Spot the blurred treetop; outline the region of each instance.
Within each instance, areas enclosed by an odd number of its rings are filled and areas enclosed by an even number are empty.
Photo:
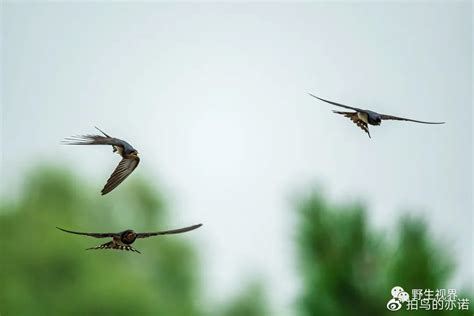
[[[81,179],[64,170],[41,167],[28,176],[20,197],[13,201],[3,201],[0,212],[2,239],[0,305],[1,316],[46,315],[90,315],[259,316],[272,315],[275,310],[267,297],[265,282],[242,282],[241,291],[219,303],[208,298],[201,274],[202,270],[192,236],[200,231],[137,242],[136,246],[143,254],[116,251],[82,250],[100,243],[97,239],[66,234],[54,227],[93,232],[118,231],[129,228],[140,230],[158,230],[181,227],[175,223],[171,224],[163,195],[144,180],[131,179],[126,186],[121,186],[112,198],[100,198],[98,191],[91,188]],[[449,253],[429,233],[423,220],[408,217],[400,220],[391,239],[368,226],[366,212],[361,205],[332,206],[316,191],[299,200],[297,207],[296,248],[301,290],[293,314],[302,316],[319,315],[394,315],[386,307],[392,287],[399,285],[411,294],[411,288],[430,289],[445,288],[455,268]],[[406,311],[404,307],[396,315],[409,315],[416,313],[439,315],[461,315],[472,314],[472,305],[469,311]],[[471,298],[472,294],[460,292],[458,296]]]

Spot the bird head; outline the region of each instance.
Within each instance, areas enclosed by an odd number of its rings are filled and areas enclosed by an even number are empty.
[[[121,235],[121,241],[125,244],[131,244],[135,241],[137,234],[132,230],[125,230]]]

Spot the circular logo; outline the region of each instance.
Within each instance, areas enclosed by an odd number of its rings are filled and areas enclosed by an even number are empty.
[[[387,304],[387,309],[391,311],[398,311],[401,307],[402,306],[400,302],[396,299],[391,299]]]
[[[393,311],[397,311],[401,309],[402,305],[402,303],[409,301],[409,293],[405,292],[403,288],[399,286],[394,286],[391,291],[392,299],[390,299],[386,306],[388,310]]]

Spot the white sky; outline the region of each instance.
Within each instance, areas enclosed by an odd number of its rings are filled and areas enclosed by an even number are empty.
[[[364,200],[370,208],[370,221],[380,229],[393,226],[403,210],[429,217],[430,228],[446,247],[450,247],[460,267],[455,286],[473,284],[472,136],[472,6],[469,2],[409,4],[397,3],[212,4],[9,4],[2,6],[2,192],[13,195],[26,171],[36,162],[32,157],[53,160],[74,166],[100,186],[117,160],[104,148],[87,150],[57,145],[64,136],[92,132],[95,124],[110,134],[128,140],[141,154],[142,162],[135,175],[157,176],[157,185],[164,184],[178,223],[205,222],[198,239],[210,295],[222,298],[239,288],[243,276],[256,271],[269,281],[271,296],[281,315],[285,315],[298,290],[293,257],[294,214],[290,198],[307,186],[319,182],[333,201]],[[388,121],[371,129],[372,140],[348,120],[331,113],[332,107],[308,96],[307,91],[338,102],[422,120],[445,120],[443,127]],[[105,168],[94,168],[96,162]]]

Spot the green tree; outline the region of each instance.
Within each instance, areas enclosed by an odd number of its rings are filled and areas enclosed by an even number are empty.
[[[132,178],[108,196],[100,197],[97,187],[92,188],[81,179],[67,171],[55,168],[39,167],[27,176],[21,195],[14,200],[2,201],[0,213],[1,250],[0,275],[0,312],[1,316],[62,315],[151,315],[198,316],[214,314],[219,315],[262,315],[262,303],[255,294],[261,293],[252,287],[247,294],[231,298],[222,305],[204,303],[200,278],[201,269],[192,240],[199,230],[180,235],[164,236],[137,241],[134,245],[142,254],[120,251],[83,250],[99,244],[104,240],[68,234],[58,230],[55,226],[80,231],[119,231],[130,228],[137,230],[149,231],[175,228],[196,223],[171,223],[162,194],[143,179]],[[240,309],[247,311],[257,311],[252,314],[239,313]]]
[[[17,201],[2,205],[1,217],[2,253],[0,275],[3,285],[0,291],[0,310],[10,315],[203,315],[199,291],[199,265],[191,242],[193,231],[187,234],[161,237],[136,242],[136,246],[143,254],[115,251],[83,250],[105,241],[62,233],[55,226],[82,231],[118,231],[129,228],[146,231],[172,228],[179,225],[165,221],[165,204],[162,197],[145,182],[131,179],[119,194],[100,197],[96,189],[85,186],[83,181],[64,171],[41,169],[31,175],[22,194]]]
[[[82,249],[97,245],[102,240],[67,234],[56,229],[55,226],[82,231],[118,231],[128,228],[139,230],[152,230],[172,228],[194,223],[172,223],[166,210],[166,201],[160,193],[144,180],[131,179],[112,196],[99,197],[97,187],[91,188],[81,179],[66,171],[53,168],[39,168],[27,178],[20,197],[2,202],[0,213],[1,236],[0,311],[4,316],[41,315],[146,315],[200,316],[205,315],[230,316],[263,316],[272,314],[262,282],[250,282],[238,293],[220,304],[205,301],[202,296],[201,269],[192,240],[197,231],[175,236],[165,236],[136,242],[136,246],[143,254],[115,251],[86,251]],[[360,205],[338,206],[329,205],[319,194],[313,193],[298,204],[298,227],[297,248],[302,290],[295,313],[302,316],[317,315],[389,315],[386,304],[390,298],[390,289],[397,284],[407,289],[418,288],[444,288],[454,268],[449,256],[428,232],[425,223],[419,219],[405,218],[400,221],[391,239],[369,227],[364,207]],[[435,313],[439,315],[467,314],[455,311]],[[412,312],[400,310],[396,315],[411,315]]]
[[[224,307],[218,315],[225,316],[265,316],[270,314],[268,303],[264,289],[262,283],[258,282],[251,282],[245,286],[238,295],[231,299],[226,303]]]
[[[317,193],[312,193],[297,205],[299,217],[297,243],[299,258],[299,268],[303,289],[298,301],[298,314],[306,316],[313,315],[331,315],[335,316],[358,315],[393,315],[386,307],[392,287],[399,285],[410,293],[411,289],[429,289],[446,288],[454,267],[449,255],[428,233],[424,222],[418,219],[408,217],[401,220],[395,233],[396,238],[390,239],[368,227],[366,211],[361,205],[341,206],[330,205]],[[457,306],[455,311],[436,311],[436,315],[465,315],[469,311],[458,311]],[[407,311],[404,306],[396,315],[410,315],[414,311]],[[430,314],[434,312],[419,310],[415,313]],[[460,293],[462,298],[467,295]]]

